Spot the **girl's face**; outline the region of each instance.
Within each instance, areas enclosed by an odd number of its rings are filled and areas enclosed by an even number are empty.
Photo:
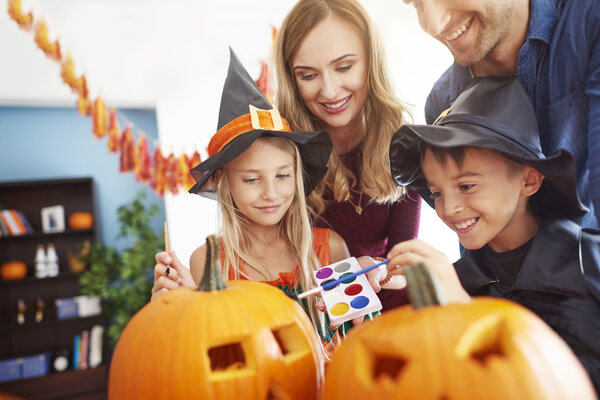
[[[435,211],[448,227],[457,233],[461,243],[468,250],[478,249],[487,244],[495,251],[501,252],[513,249],[524,243],[523,233],[532,231],[527,224],[531,223],[531,218],[527,218],[527,200],[525,183],[527,174],[531,167],[526,166],[517,171],[511,170],[507,160],[494,150],[466,148],[464,160],[460,168],[453,159],[448,158],[441,164],[428,149],[422,161],[422,169],[426,177],[435,205]]]
[[[229,188],[234,201],[238,208],[246,217],[257,225],[270,226],[278,224],[291,205],[296,192],[294,162],[293,156],[267,141],[258,140],[239,156],[230,162],[227,169]]]
[[[367,79],[367,60],[366,51],[360,36],[356,29],[334,15],[330,15],[311,30],[305,38],[292,62],[292,67],[299,93],[307,107],[322,123],[325,130],[333,130],[353,125],[359,121],[362,115],[362,110],[368,96]]]

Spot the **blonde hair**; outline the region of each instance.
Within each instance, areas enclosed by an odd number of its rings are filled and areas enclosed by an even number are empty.
[[[314,27],[332,13],[356,28],[364,43],[367,55],[367,74],[368,96],[363,109],[367,130],[362,151],[362,160],[360,189],[378,204],[391,203],[400,200],[405,193],[405,189],[396,185],[391,177],[389,161],[389,146],[393,133],[405,123],[404,116],[410,115],[405,105],[394,96],[387,70],[382,40],[364,8],[356,0],[300,0],[286,17],[277,35],[274,56],[277,80],[277,105],[282,115],[285,115],[293,131],[313,131],[321,129],[321,123],[307,108],[297,89],[292,63],[305,37]],[[332,154],[329,161],[327,175],[309,198],[309,202],[318,213],[323,212],[325,206],[321,197],[326,188],[330,189],[336,202],[348,201],[350,197],[350,189],[356,185],[356,177],[341,161],[337,155]]]
[[[292,203],[282,219],[278,224],[279,235],[286,240],[300,266],[299,282],[295,282],[294,287],[299,283],[304,290],[317,285],[313,272],[321,267],[313,248],[311,227],[304,190],[302,162],[297,146],[289,139],[278,137],[270,137],[262,136],[251,145],[267,142],[293,156],[296,192]],[[230,191],[227,173],[228,163],[220,174],[217,185],[218,201],[222,224],[221,228],[225,251],[225,261],[222,269],[224,279],[228,280],[232,270],[235,279],[239,279],[241,275],[250,280],[240,269],[241,262],[260,272],[266,278],[270,277],[268,272],[251,254],[252,235],[249,220],[236,206]],[[308,301],[308,313],[319,333],[325,332],[323,314],[316,309],[314,296],[309,296]]]

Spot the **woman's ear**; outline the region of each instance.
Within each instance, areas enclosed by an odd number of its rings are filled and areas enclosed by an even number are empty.
[[[523,185],[521,191],[522,194],[526,196],[531,196],[537,192],[541,186],[545,177],[536,169],[528,165],[527,165],[523,172]]]

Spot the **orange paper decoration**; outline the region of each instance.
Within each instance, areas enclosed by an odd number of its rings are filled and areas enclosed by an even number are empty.
[[[128,125],[123,132],[121,136],[121,143],[120,166],[120,172],[133,171],[135,166],[134,161],[135,154],[134,145],[134,141],[132,131]]]
[[[110,152],[115,153],[119,151],[120,147],[120,128],[118,120],[115,109],[111,107],[109,116],[108,139],[107,146]]]

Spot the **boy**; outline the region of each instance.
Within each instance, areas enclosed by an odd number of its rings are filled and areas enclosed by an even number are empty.
[[[416,190],[435,208],[438,215],[458,236],[465,250],[461,258],[452,267],[444,255],[422,241],[415,240],[399,243],[390,250],[388,269],[391,274],[400,274],[402,265],[424,262],[437,277],[449,301],[468,301],[471,296],[492,296],[510,299],[532,310],[555,330],[569,345],[590,374],[598,393],[600,386],[600,232],[582,228],[574,222],[586,212],[576,193],[574,160],[569,152],[562,150],[547,158],[542,153],[532,104],[516,78],[478,78],[471,83],[447,111],[443,113],[433,125],[404,125],[393,137],[390,149],[390,159],[392,174],[396,182]]]

